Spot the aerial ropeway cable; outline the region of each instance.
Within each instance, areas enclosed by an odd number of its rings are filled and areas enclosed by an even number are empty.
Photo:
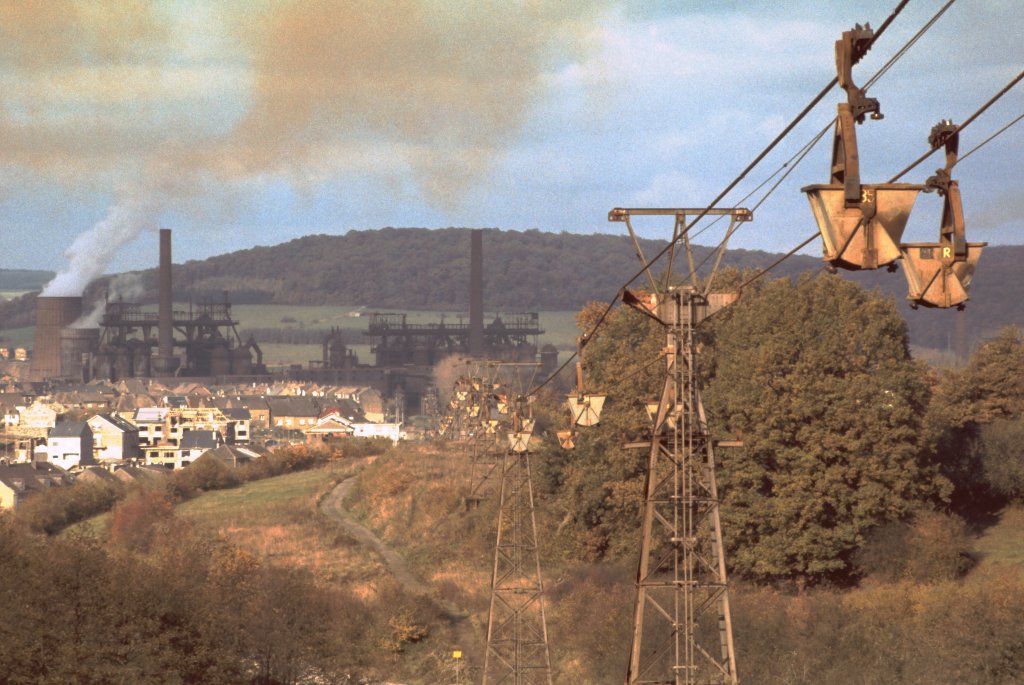
[[[775,148],[812,109],[818,104],[832,87],[840,82],[839,76],[837,75],[786,127],[715,199],[686,226],[685,230],[678,235],[658,253],[649,260],[651,265],[670,252],[676,242],[688,236],[687,232],[702,218],[744,178],[758,164],[764,159],[771,150]],[[872,84],[901,57],[905,54],[908,48],[916,42],[956,0],[951,0],[944,4],[925,26],[916,33],[882,68],[867,83]],[[633,275],[615,297],[610,300],[596,321],[585,334],[589,341],[593,339],[610,312],[620,300],[620,295],[632,282],[645,273],[646,269],[642,269]],[[875,31],[855,48],[860,51],[861,56],[877,42],[883,32],[901,11],[907,3],[904,1],[899,3],[882,25],[880,29]],[[974,121],[977,117],[1021,80],[1024,79],[1024,72],[1021,72],[999,92],[977,111],[956,128],[957,133]],[[759,272],[742,284],[741,288],[762,277],[801,249],[805,247],[815,239],[820,234],[813,234],[772,264]],[[894,185],[901,186],[917,187],[918,191],[930,192],[936,188],[927,184],[896,184],[900,178],[923,161],[934,151],[942,147],[940,143],[901,172],[887,182]],[[905,259],[900,249],[901,243],[897,240],[881,241],[895,244],[897,255],[891,258],[892,245],[888,245],[884,251],[883,260],[890,270],[894,270],[896,260]],[[529,394],[535,393],[548,384],[563,371],[573,360],[576,356],[575,352],[557,369],[529,392]],[[796,159],[799,164],[808,150],[818,141],[817,136],[792,158],[782,165],[784,169]],[[863,211],[861,219],[847,224],[848,231],[844,235],[861,232],[857,222],[863,220]],[[959,306],[962,302],[958,304],[942,305],[921,301],[911,297],[912,304],[927,306]],[[771,190],[754,207],[760,206],[777,187],[782,179],[771,187]],[[746,196],[748,197],[766,184],[769,180],[780,172],[781,168]],[[883,197],[884,209],[889,211],[893,209],[889,204],[890,197]],[[701,268],[704,264],[714,253],[713,250],[697,265],[697,269]],[[846,186],[845,177],[843,177],[843,205],[845,210]],[[900,238],[902,234],[902,227],[890,222],[890,227],[896,226]],[[1004,130],[1018,121],[1020,117],[1004,127]],[[838,243],[837,252],[843,247],[843,243]],[[862,111],[861,114],[870,114],[870,111]],[[973,152],[987,141],[970,151]],[[849,251],[849,245],[847,245],[844,253]],[[959,161],[963,160],[967,155],[963,155]],[[869,253],[868,262],[873,257]],[[883,187],[888,184],[876,184]],[[950,298],[951,302],[957,298]],[[853,60],[849,66],[853,66]],[[837,138],[841,136],[837,132]],[[842,147],[838,152],[842,153]],[[888,235],[890,231],[884,231]],[[870,206],[867,211],[870,213]]]

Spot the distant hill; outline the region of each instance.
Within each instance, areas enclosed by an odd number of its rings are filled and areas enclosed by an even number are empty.
[[[54,277],[54,273],[49,271],[14,269],[0,269],[0,291],[24,291],[39,290],[50,280]]]
[[[386,228],[377,230],[351,231],[343,235],[311,235],[275,246],[253,248],[174,266],[176,300],[220,298],[226,290],[234,303],[363,305],[381,309],[468,309],[469,229]],[[575,310],[590,300],[607,301],[640,268],[630,240],[624,236],[488,230],[484,234],[485,307],[492,311]],[[1024,246],[989,247],[982,258],[967,311],[972,341],[1010,323],[1024,326],[1024,282],[1016,275],[1024,258]],[[877,287],[897,300],[910,325],[913,344],[940,349],[948,347],[954,316],[952,311],[912,310],[904,302],[906,285],[902,274],[879,271],[846,275],[867,287]],[[32,304],[26,298],[0,306],[0,329],[32,324]],[[723,263],[740,268],[762,268],[776,261],[778,254],[738,249],[729,251]],[[821,270],[822,262],[814,257],[794,256],[771,272],[776,277]],[[140,272],[148,301],[156,302],[156,269]],[[660,250],[666,243],[647,239],[640,244],[648,256]],[[103,289],[102,281],[89,288],[94,297]],[[704,259],[710,248],[698,248],[698,259]]]

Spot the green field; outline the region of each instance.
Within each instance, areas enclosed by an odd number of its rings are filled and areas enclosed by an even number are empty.
[[[34,327],[23,327],[14,329],[0,330],[0,344],[13,347],[31,347],[35,329]]]
[[[315,502],[319,494],[340,478],[343,471],[337,468],[324,468],[293,473],[251,482],[235,488],[209,492],[183,503],[176,508],[176,515],[207,525],[216,527],[270,525],[307,518],[315,508]]]
[[[287,330],[305,329],[326,330],[333,328],[356,331],[366,330],[369,324],[369,316],[352,316],[351,313],[368,313],[375,310],[368,308],[321,306],[268,305],[233,305],[232,310],[240,331],[265,328]],[[564,354],[575,349],[575,339],[580,334],[575,324],[575,312],[548,312],[539,312],[541,329],[546,332],[539,338],[540,345],[553,344]],[[322,347],[317,344],[260,343],[266,366],[273,367],[297,364],[306,367],[310,361],[322,359]],[[392,313],[405,313],[409,324],[424,324],[442,321],[457,322],[461,318],[452,312],[385,310]],[[32,346],[35,327],[0,330],[0,343],[10,346]],[[362,364],[373,365],[374,359],[368,343],[364,345],[349,345]],[[177,309],[187,309],[187,303],[175,303]],[[490,321],[495,314],[489,313],[485,320]],[[155,306],[146,307],[155,311]]]
[[[205,493],[176,507],[176,516],[211,530],[262,557],[286,565],[307,568],[322,577],[357,579],[382,573],[380,563],[373,555],[368,555],[341,529],[340,525],[318,511],[319,500],[338,482],[354,473],[358,467],[357,461],[335,462],[326,467],[250,482],[235,488]]]

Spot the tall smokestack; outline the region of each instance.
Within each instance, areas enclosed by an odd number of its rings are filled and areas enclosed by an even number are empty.
[[[474,228],[471,232],[470,276],[469,341],[470,355],[474,357],[482,357],[484,353],[483,288],[483,249],[482,244],[483,230]]]
[[[159,229],[159,288],[158,353],[153,365],[154,372],[158,375],[171,375],[178,369],[179,361],[173,354],[173,321],[171,229]]]
[[[953,351],[955,352],[957,363],[963,365],[968,361],[969,355],[967,316],[966,310],[957,310],[954,315]]]

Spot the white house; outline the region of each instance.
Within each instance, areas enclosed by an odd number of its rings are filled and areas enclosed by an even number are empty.
[[[351,424],[353,429],[353,437],[368,437],[366,438],[380,437],[387,438],[396,444],[401,438],[401,423],[381,423],[361,422]]]
[[[92,431],[86,422],[59,422],[49,431],[47,441],[47,461],[64,469],[94,464]]]

